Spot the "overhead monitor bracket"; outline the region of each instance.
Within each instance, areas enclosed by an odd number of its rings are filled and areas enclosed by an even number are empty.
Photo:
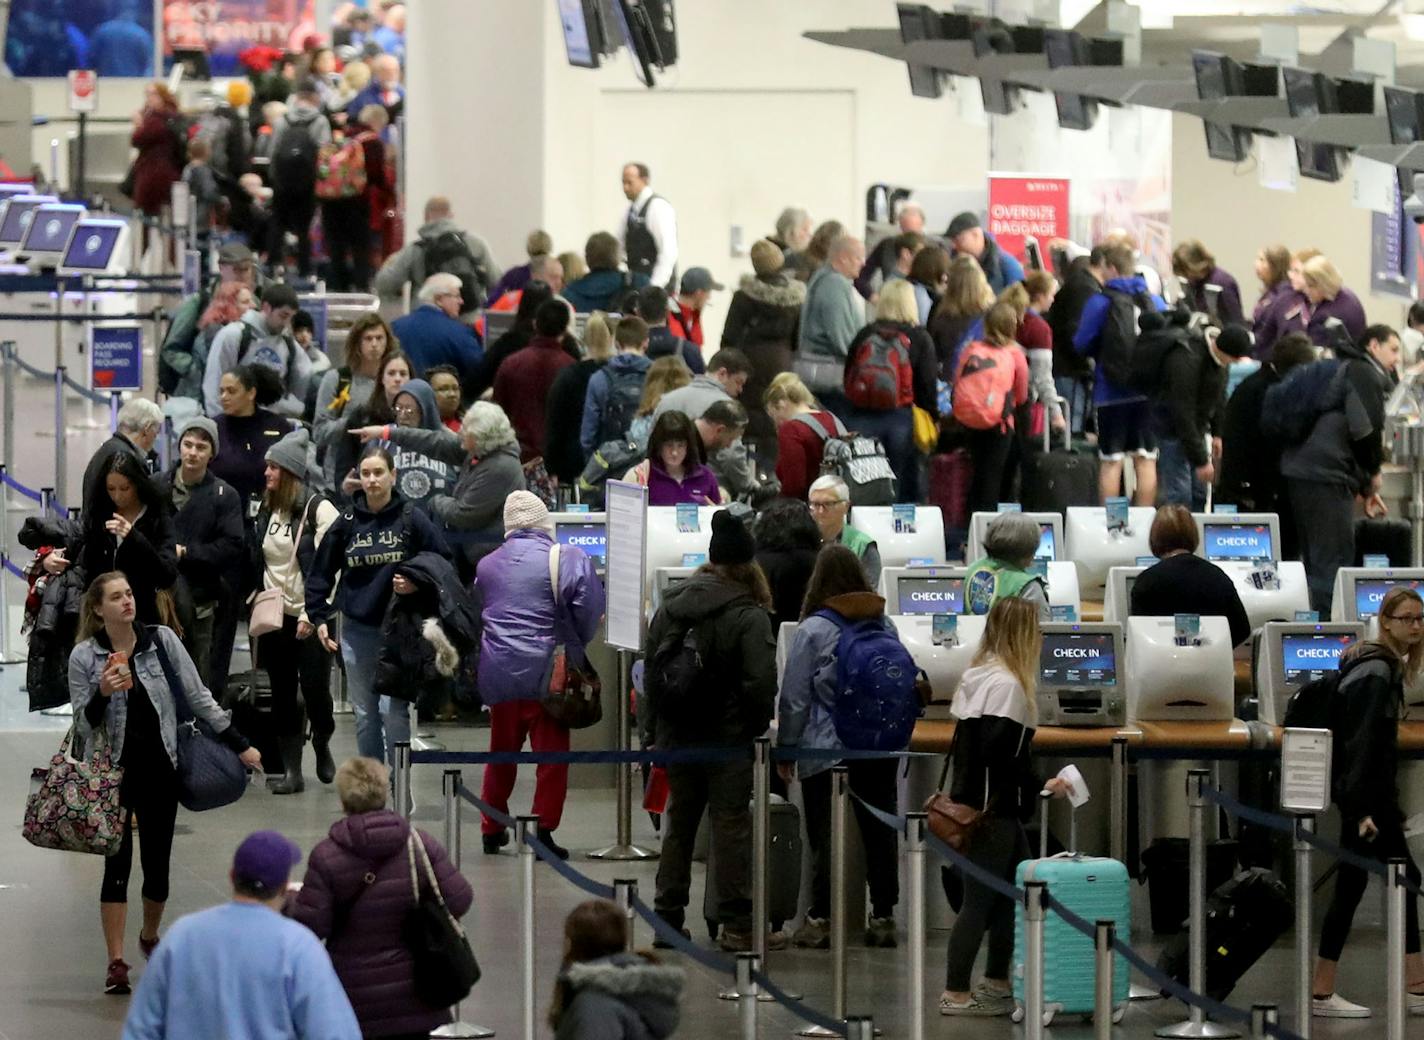
[[[1118,0],[1111,0],[1106,6],[1106,27],[1109,34],[1120,38],[1122,42],[1122,65],[1127,66],[1141,65],[1142,45],[1141,11],[1138,6]]]
[[[1299,45],[1299,30],[1297,26],[1283,24],[1265,23],[1260,26],[1261,37],[1259,57],[1262,62],[1294,67],[1299,65],[1300,50]]]
[[[1392,41],[1372,39],[1364,36],[1356,36],[1352,38],[1353,49],[1352,70],[1355,75],[1370,78],[1383,85],[1394,85],[1397,65],[1396,46]]]

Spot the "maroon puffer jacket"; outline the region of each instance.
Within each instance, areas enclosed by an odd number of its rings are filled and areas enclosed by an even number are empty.
[[[333,824],[327,837],[312,850],[303,886],[289,913],[326,941],[331,960],[353,1006],[365,1038],[422,1033],[451,1021],[448,1008],[431,1008],[414,993],[413,961],[401,938],[402,923],[414,902],[406,846],[410,825],[394,811],[383,810],[347,816]],[[432,836],[417,830],[426,847],[445,902],[454,916],[463,918],[473,903],[472,886],[454,867],[442,846]]]

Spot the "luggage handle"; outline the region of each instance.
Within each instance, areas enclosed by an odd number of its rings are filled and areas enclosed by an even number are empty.
[[[1039,859],[1048,859],[1048,812],[1050,803],[1053,796],[1049,790],[1045,788],[1039,792],[1040,810]],[[1067,851],[1070,856],[1076,856],[1078,852],[1076,810],[1070,803],[1070,822],[1069,841]]]
[[[1068,399],[1061,396],[1056,396],[1051,400],[1059,405],[1064,418],[1064,434],[1065,440],[1064,447],[1065,451],[1070,451],[1072,444],[1072,431],[1070,417],[1068,410]],[[1045,413],[1043,424],[1043,449],[1046,454],[1051,451],[1051,417]]]

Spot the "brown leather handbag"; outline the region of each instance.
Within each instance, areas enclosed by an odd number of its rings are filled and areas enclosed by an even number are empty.
[[[974,835],[983,823],[987,810],[954,801],[944,789],[948,778],[958,734],[957,729],[955,739],[946,757],[945,766],[940,779],[939,790],[925,802],[924,811],[927,815],[927,826],[933,835],[956,852],[964,853],[972,841]]]

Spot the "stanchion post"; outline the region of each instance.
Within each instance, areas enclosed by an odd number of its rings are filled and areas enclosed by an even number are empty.
[[[1206,896],[1206,818],[1208,806],[1204,792],[1210,770],[1194,768],[1188,771],[1187,784],[1189,816],[1189,989],[1195,993],[1204,993],[1206,985],[1205,911]],[[1218,1023],[1207,1021],[1201,1008],[1193,1003],[1187,1021],[1156,1030],[1154,1035],[1171,1040],[1221,1040],[1241,1035],[1235,1031]]]
[[[1312,911],[1312,848],[1307,839],[1314,827],[1314,816],[1310,814],[1298,814],[1295,818],[1295,832],[1293,842],[1295,863],[1296,1003],[1295,1031],[1304,1040],[1310,1040],[1312,1024],[1313,984]]]
[[[1111,920],[1098,920],[1095,924],[1095,993],[1094,1030],[1095,1040],[1111,1040],[1114,1010],[1113,989],[1115,923]]]
[[[1125,735],[1118,734],[1113,737],[1111,745],[1110,824],[1110,856],[1120,862],[1126,862],[1127,832],[1127,739]]]
[[[875,1033],[872,1016],[851,1016],[844,1019],[846,1027],[845,1040],[873,1040]]]
[[[1391,858],[1386,865],[1387,953],[1388,984],[1387,989],[1387,1040],[1403,1040],[1406,1011],[1405,965],[1405,937],[1406,915],[1405,861],[1401,858]]]
[[[636,948],[635,928],[636,916],[634,905],[637,894],[637,880],[626,878],[613,880],[614,902],[623,913],[626,921],[626,932],[625,950],[632,953]]]
[[[0,358],[3,358],[3,425],[0,430],[3,434],[3,464],[6,470],[12,470],[14,466],[14,455],[15,435],[14,431],[16,366],[13,357],[14,345],[13,341],[0,342]]]
[[[770,738],[763,736],[756,739],[754,746],[753,778],[752,911],[752,952],[758,956],[760,963],[766,962],[769,921],[768,888],[769,876],[770,826],[770,786],[771,758]]]
[[[407,820],[410,818],[411,775],[410,744],[407,740],[394,743],[393,749],[394,764],[393,793],[395,804],[395,811]]]
[[[55,495],[52,487],[41,487],[41,517],[48,517],[57,514],[57,510],[54,504]]]
[[[121,404],[121,393],[117,391],[111,391],[109,397],[109,421],[111,434],[117,430],[118,422],[118,415]]]
[[[67,472],[66,417],[64,395],[65,390],[64,383],[66,368],[61,364],[56,367],[54,378],[55,486],[60,495],[65,495],[67,488]]]
[[[442,792],[444,804],[444,841],[447,853],[458,872],[461,866],[461,823],[459,789],[462,782],[462,771],[458,769],[446,769],[442,776]]]
[[[1025,1017],[1025,1034],[1028,1040],[1042,1040],[1044,1029],[1044,986],[1045,952],[1044,933],[1047,887],[1042,881],[1027,881],[1024,886],[1025,968],[1024,993]]]
[[[736,985],[741,1039],[746,1040],[756,1040],[758,1028],[758,988],[754,975],[759,971],[760,959],[756,953],[737,953],[736,964]]]
[[[536,1007],[535,1002],[535,870],[536,856],[530,840],[536,837],[539,820],[537,816],[519,816],[517,820],[518,852],[520,859],[521,895],[520,929],[521,939],[521,993],[522,1035],[525,1040],[535,1040]]]
[[[618,861],[642,860],[656,858],[657,853],[634,844],[632,840],[632,788],[633,766],[632,762],[620,762],[615,767],[616,819],[615,844],[590,853],[591,858]],[[620,648],[617,652],[618,681],[616,694],[617,748],[622,751],[631,751],[633,744],[630,704],[632,654]]]
[[[923,811],[906,814],[905,830],[907,861],[907,880],[909,892],[907,932],[909,987],[909,1016],[910,1040],[922,1040],[924,1032],[925,987],[924,980],[924,955],[926,931],[925,884],[925,839],[927,816]]]
[[[846,1017],[846,924],[846,843],[849,803],[848,768],[844,765],[837,765],[831,770],[830,887],[830,944],[832,959],[832,1018],[843,1021]],[[809,1038],[825,1038],[839,1035],[818,1025],[808,1025],[796,1031],[797,1036]]]
[[[1277,1005],[1272,1003],[1257,1003],[1252,1005],[1250,1021],[1250,1034],[1253,1040],[1265,1040],[1269,1035],[1270,1028],[1278,1025],[1278,1014]]]

